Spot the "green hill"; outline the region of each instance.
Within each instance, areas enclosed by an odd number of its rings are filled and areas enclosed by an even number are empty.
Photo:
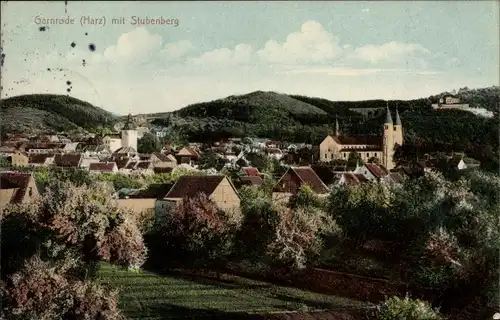
[[[461,102],[468,104],[474,108],[483,108],[487,110],[495,113],[499,113],[500,103],[500,86],[491,86],[491,87],[475,89],[470,89],[467,87],[461,88],[454,94],[449,92],[445,92],[432,96],[429,98],[433,103],[437,103],[439,99],[446,95],[452,94],[461,100]]]
[[[270,92],[257,91],[246,95],[232,96],[210,102],[194,104],[169,114],[148,115],[149,119],[156,118],[152,123],[165,125],[182,132],[192,141],[204,142],[229,137],[255,136],[293,142],[306,142],[318,145],[326,135],[333,132],[333,125],[338,118],[343,135],[381,135],[386,112],[358,112],[365,109],[384,109],[388,103],[393,116],[397,107],[403,122],[405,147],[401,152],[405,155],[422,154],[438,151],[459,151],[471,154],[483,162],[489,162],[491,167],[498,166],[498,136],[499,128],[498,115],[493,118],[485,118],[463,110],[433,110],[431,97],[404,101],[398,100],[387,101],[381,100],[357,101],[332,101],[321,98],[287,95]],[[493,101],[492,88],[468,92],[468,101],[483,105],[484,101]]]
[[[305,102],[295,99],[289,95],[270,92],[257,91],[245,95],[233,96],[209,102],[193,104],[174,112],[175,115],[182,117],[214,118],[240,121],[253,124],[264,123],[273,123],[281,125],[290,124],[324,123],[328,122],[329,116],[328,112],[320,108]]]
[[[77,130],[89,130],[101,125],[111,124],[116,120],[116,116],[107,111],[75,98],[62,95],[44,94],[34,94],[30,95],[22,95],[0,100],[0,108],[2,123],[2,133],[19,132],[47,132]]]

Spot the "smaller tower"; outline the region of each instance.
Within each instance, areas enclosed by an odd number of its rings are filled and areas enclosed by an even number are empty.
[[[340,129],[338,119],[336,115],[335,122],[335,133],[334,133],[336,137],[340,136]]]
[[[383,165],[389,170],[394,168],[393,162],[394,142],[394,134],[393,136],[394,128],[393,123],[389,108],[387,102],[386,113],[386,117],[384,125],[383,142]]]
[[[403,144],[403,129],[401,120],[399,114],[397,107],[396,109],[396,118],[394,126],[394,144],[400,146]]]
[[[138,134],[131,114],[129,114],[127,118],[126,122],[121,132],[122,144],[122,148],[126,147],[130,147],[137,151],[137,146]]]

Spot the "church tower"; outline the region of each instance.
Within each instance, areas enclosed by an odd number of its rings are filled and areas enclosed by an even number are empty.
[[[394,126],[394,144],[397,145],[401,146],[403,143],[403,129],[401,120],[399,114],[397,107],[396,110],[396,118]]]
[[[335,125],[335,131],[334,133],[336,137],[340,136],[340,129],[338,119],[336,115],[335,122],[336,120]]]
[[[390,170],[394,168],[393,158],[394,148],[394,127],[390,111],[387,103],[386,118],[384,125],[383,142],[383,160],[382,162],[383,166]]]
[[[137,131],[134,123],[131,114],[129,114],[126,122],[121,132],[122,146],[122,148],[129,147],[133,148],[137,153],[137,147],[138,133]]]

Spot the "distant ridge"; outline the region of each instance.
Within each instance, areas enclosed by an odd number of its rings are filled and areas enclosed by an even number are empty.
[[[76,130],[89,130],[98,126],[103,126],[110,125],[116,120],[117,116],[107,111],[79,99],[63,95],[47,94],[31,94],[12,97],[0,100],[0,108],[2,123],[1,127],[2,133],[9,132],[44,132]]]

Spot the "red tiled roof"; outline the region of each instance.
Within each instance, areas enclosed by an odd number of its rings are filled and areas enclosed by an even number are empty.
[[[289,169],[296,173],[296,174],[302,182],[302,183],[310,185],[312,190],[317,193],[327,193],[329,192],[328,188],[322,181],[316,173],[311,167],[292,167]]]
[[[179,179],[166,196],[166,198],[178,198],[193,197],[200,193],[206,194],[208,196],[212,194],[225,177],[226,176],[221,175],[213,176],[191,176],[187,175],[179,178]]]
[[[55,165],[61,167],[78,167],[80,163],[82,158],[82,154],[56,154],[54,161]]]
[[[187,150],[190,155],[194,157],[198,157],[200,156],[199,154],[194,148],[190,147],[185,147],[180,150],[179,149],[178,156],[180,151],[183,149]],[[180,155],[181,156],[190,156],[188,155]]]
[[[255,176],[260,177],[260,173],[258,169],[259,168],[249,167],[243,167],[242,169],[246,175],[247,176]]]
[[[360,153],[365,152],[382,152],[382,148],[343,148],[338,151],[340,152],[356,152]]]
[[[138,157],[139,155],[139,159],[145,161],[145,160],[149,160],[151,158],[151,154],[139,154]]]
[[[246,185],[254,185],[258,186],[262,185],[263,181],[261,177],[259,176],[243,176],[239,179]]]
[[[44,164],[48,158],[55,156],[51,154],[35,154],[33,155],[29,155],[28,159],[29,157],[28,163],[33,164]]]
[[[10,202],[13,203],[20,203],[23,199],[26,193],[29,183],[32,178],[32,173],[10,172],[0,172],[0,189],[11,189],[20,188],[14,194]]]
[[[149,161],[140,161],[137,166],[136,169],[148,169],[152,167],[152,163]]]
[[[346,184],[353,185],[357,185],[361,183],[369,181],[365,176],[361,174],[347,173],[342,173],[343,176]]]
[[[113,170],[116,165],[116,163],[114,162],[99,162],[95,163],[90,163],[89,166],[89,170],[94,171],[106,171],[110,172],[113,171]]]
[[[137,194],[129,196],[129,198],[147,198],[164,199],[171,189],[173,185],[173,183],[169,183],[171,184],[155,184],[149,185],[147,189],[140,190]]]
[[[378,179],[382,178],[388,174],[388,171],[383,166],[369,163],[366,163],[365,166],[374,176]]]
[[[353,136],[349,137],[343,136],[332,136],[333,139],[338,143],[344,145],[382,145],[383,139],[381,136]]]
[[[118,169],[120,169],[125,168],[128,163],[130,160],[130,158],[126,157],[122,157],[124,158],[118,158],[114,159]]]
[[[29,145],[29,149],[56,149],[63,148],[64,146],[64,144],[56,143],[35,143]]]
[[[154,173],[171,173],[173,169],[174,168],[164,167],[154,167],[153,169]]]
[[[171,160],[166,154],[158,152],[154,152],[156,153],[153,153],[160,161],[165,162],[171,162]]]
[[[137,161],[132,161],[134,162],[130,162],[126,165],[125,169],[134,169],[138,163]]]
[[[369,180],[362,174],[355,174],[357,173],[353,174],[360,183],[364,182],[368,182]]]
[[[399,183],[403,182],[404,178],[403,177],[400,173],[394,172],[392,172],[388,174],[387,178],[391,179],[394,182]]]

